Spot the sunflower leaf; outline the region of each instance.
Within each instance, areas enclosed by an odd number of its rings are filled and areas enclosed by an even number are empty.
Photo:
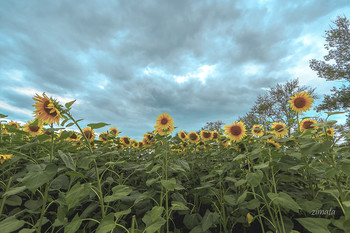
[[[8,115],[0,114],[0,118],[4,118],[8,117]]]
[[[102,122],[98,123],[93,123],[86,125],[92,128],[90,129],[98,129],[108,125],[109,125],[111,124],[107,124],[105,123]]]
[[[70,109],[70,107],[74,104],[76,100],[72,100],[74,101],[71,101],[65,104],[65,107],[69,109]]]

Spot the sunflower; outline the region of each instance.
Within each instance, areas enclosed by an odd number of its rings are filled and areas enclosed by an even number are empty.
[[[313,99],[308,93],[304,92],[300,92],[291,97],[290,96],[291,100],[287,101],[290,103],[290,107],[295,111],[298,113],[301,113],[307,111],[311,108],[313,103]]]
[[[272,140],[268,139],[267,141],[266,139],[266,143],[267,143],[274,146],[274,147],[279,148],[281,147],[280,143],[276,142]]]
[[[119,132],[119,131],[116,127],[112,127],[109,129],[112,135],[116,137],[118,136]]]
[[[142,148],[144,145],[142,141],[139,141],[138,144],[139,148]]]
[[[161,130],[166,130],[172,127],[173,127],[174,122],[173,121],[172,117],[167,113],[164,113],[160,114],[156,120],[156,124],[155,128],[157,128]]]
[[[144,138],[146,138],[151,142],[154,136],[154,135],[150,133],[146,133],[145,135],[144,133]]]
[[[180,139],[184,141],[187,137],[186,133],[185,132],[181,130],[181,131],[178,132],[178,136]]]
[[[120,150],[124,148],[124,146],[120,144],[117,144],[115,147],[115,149]]]
[[[34,137],[41,134],[43,129],[43,128],[40,122],[33,123],[36,121],[34,120],[31,121],[27,121],[27,124],[24,125],[23,128],[24,131],[29,133],[30,135]]]
[[[317,123],[317,121],[315,120],[309,119],[305,119],[301,121],[300,124],[300,130],[302,131],[310,129],[318,129],[318,127],[316,126],[312,126],[312,125]]]
[[[69,141],[78,141],[79,139],[79,138],[76,132],[72,132],[72,135],[69,137],[68,138]]]
[[[198,134],[194,131],[191,132],[187,135],[190,142],[195,143],[200,139]]]
[[[165,129],[161,128],[157,126],[155,126],[154,134],[155,132],[155,134],[164,135],[170,134],[174,131],[174,127],[173,125],[169,125],[169,127]]]
[[[284,137],[288,132],[288,130],[286,128],[286,124],[279,122],[274,122],[271,127],[272,131],[273,129],[272,133],[276,135],[278,137]]]
[[[0,163],[2,164],[6,161],[12,158],[13,155],[11,154],[0,154]]]
[[[58,108],[58,103],[50,98],[46,96],[45,92],[44,91],[43,96],[39,96],[37,93],[33,98],[34,102],[35,100],[35,105],[33,105],[36,109],[34,112],[36,118],[40,121],[44,123],[49,124],[56,123],[58,126],[59,122],[59,121],[62,117],[60,112]]]
[[[129,137],[125,136],[124,136],[120,138],[120,142],[126,146],[127,146],[127,147],[131,145],[131,142]]]
[[[210,131],[204,130],[203,132],[203,129],[200,133],[201,138],[205,141],[211,140],[213,137],[212,132]]]
[[[328,128],[326,131],[327,135],[330,136],[334,136],[335,130],[332,128]]]
[[[83,132],[87,139],[91,142],[93,141],[95,137],[95,133],[94,130],[93,130],[89,127],[87,127],[83,129]]]
[[[228,136],[229,138],[235,142],[237,142],[241,141],[246,134],[246,129],[244,123],[241,121],[240,120],[238,124],[235,120],[235,123],[232,123],[232,125],[225,125],[225,132]]]
[[[142,144],[143,142],[144,146],[148,146],[151,145],[151,141],[147,138],[149,137],[145,137],[142,139]]]
[[[21,128],[20,127],[18,123],[11,120],[8,124],[9,125],[15,127],[17,129]]]
[[[109,140],[107,139],[108,137],[108,133],[106,132],[102,132],[99,136],[99,140],[103,142],[104,143],[105,143]]]
[[[3,124],[1,124],[1,134],[8,134],[8,132],[5,125]]]
[[[212,131],[212,134],[213,138],[211,139],[215,140],[218,140],[218,132],[214,131]]]
[[[251,133],[256,136],[263,136],[264,132],[263,131],[263,126],[259,125],[254,125],[252,128],[252,129]]]

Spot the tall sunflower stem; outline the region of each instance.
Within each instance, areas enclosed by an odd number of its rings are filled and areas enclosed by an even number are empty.
[[[3,197],[0,208],[0,217],[2,214],[3,210],[7,197],[5,197],[7,196]],[[6,187],[5,193],[8,191],[11,185],[12,179],[12,178],[11,176]]]
[[[50,163],[52,163],[54,150],[54,131],[51,131],[51,143],[50,158],[49,156]],[[53,124],[51,124],[51,129],[53,129]]]
[[[48,195],[49,186],[49,182],[47,183],[46,183],[44,196],[43,199],[43,203],[40,217],[38,226],[37,231],[39,233],[41,232],[42,223],[46,210],[46,206]]]
[[[104,205],[103,194],[101,186],[100,178],[99,176],[97,164],[95,159],[94,158],[95,173],[96,173],[98,189],[100,198],[101,211],[102,219],[105,217],[105,210]]]

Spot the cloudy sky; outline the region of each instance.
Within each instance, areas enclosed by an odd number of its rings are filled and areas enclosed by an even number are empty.
[[[254,103],[257,95],[264,93],[268,88],[298,77],[301,84],[315,87],[321,96],[337,84],[320,79],[309,67],[309,59],[321,59],[326,53],[324,35],[338,15],[350,17],[350,0],[291,0],[187,1],[183,0],[169,1],[127,0],[111,1],[28,1],[0,1],[0,113],[8,115],[10,119],[22,122],[32,119],[33,105],[32,95],[44,92],[63,103],[76,99],[72,112],[75,117],[85,119],[82,124],[105,122],[117,127],[125,135],[138,139],[146,132],[152,130],[158,115],[163,112],[169,113],[173,118],[176,126],[187,131],[200,129],[206,122],[220,120],[229,123],[244,115]]]

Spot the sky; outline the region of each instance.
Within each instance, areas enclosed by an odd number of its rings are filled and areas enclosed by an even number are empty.
[[[72,1],[23,1],[0,1],[0,113],[8,115],[8,119],[24,123],[33,118],[33,96],[44,92],[62,104],[77,99],[71,112],[76,119],[84,118],[81,123],[83,127],[90,123],[104,122],[112,125],[100,129],[100,133],[115,125],[122,134],[141,141],[144,133],[152,131],[158,114],[165,112],[171,115],[178,130],[198,130],[208,122],[220,120],[228,124],[245,115],[253,105],[258,95],[263,94],[271,87],[298,78],[301,85],[315,86],[321,102],[323,94],[329,94],[332,87],[341,84],[337,82],[328,82],[320,78],[309,67],[309,60],[314,59],[321,60],[327,53],[324,47],[325,30],[329,30],[337,16],[350,16],[350,0],[290,0],[192,1],[178,0],[174,1],[130,0]],[[346,118],[336,114],[332,119],[344,123]]]

